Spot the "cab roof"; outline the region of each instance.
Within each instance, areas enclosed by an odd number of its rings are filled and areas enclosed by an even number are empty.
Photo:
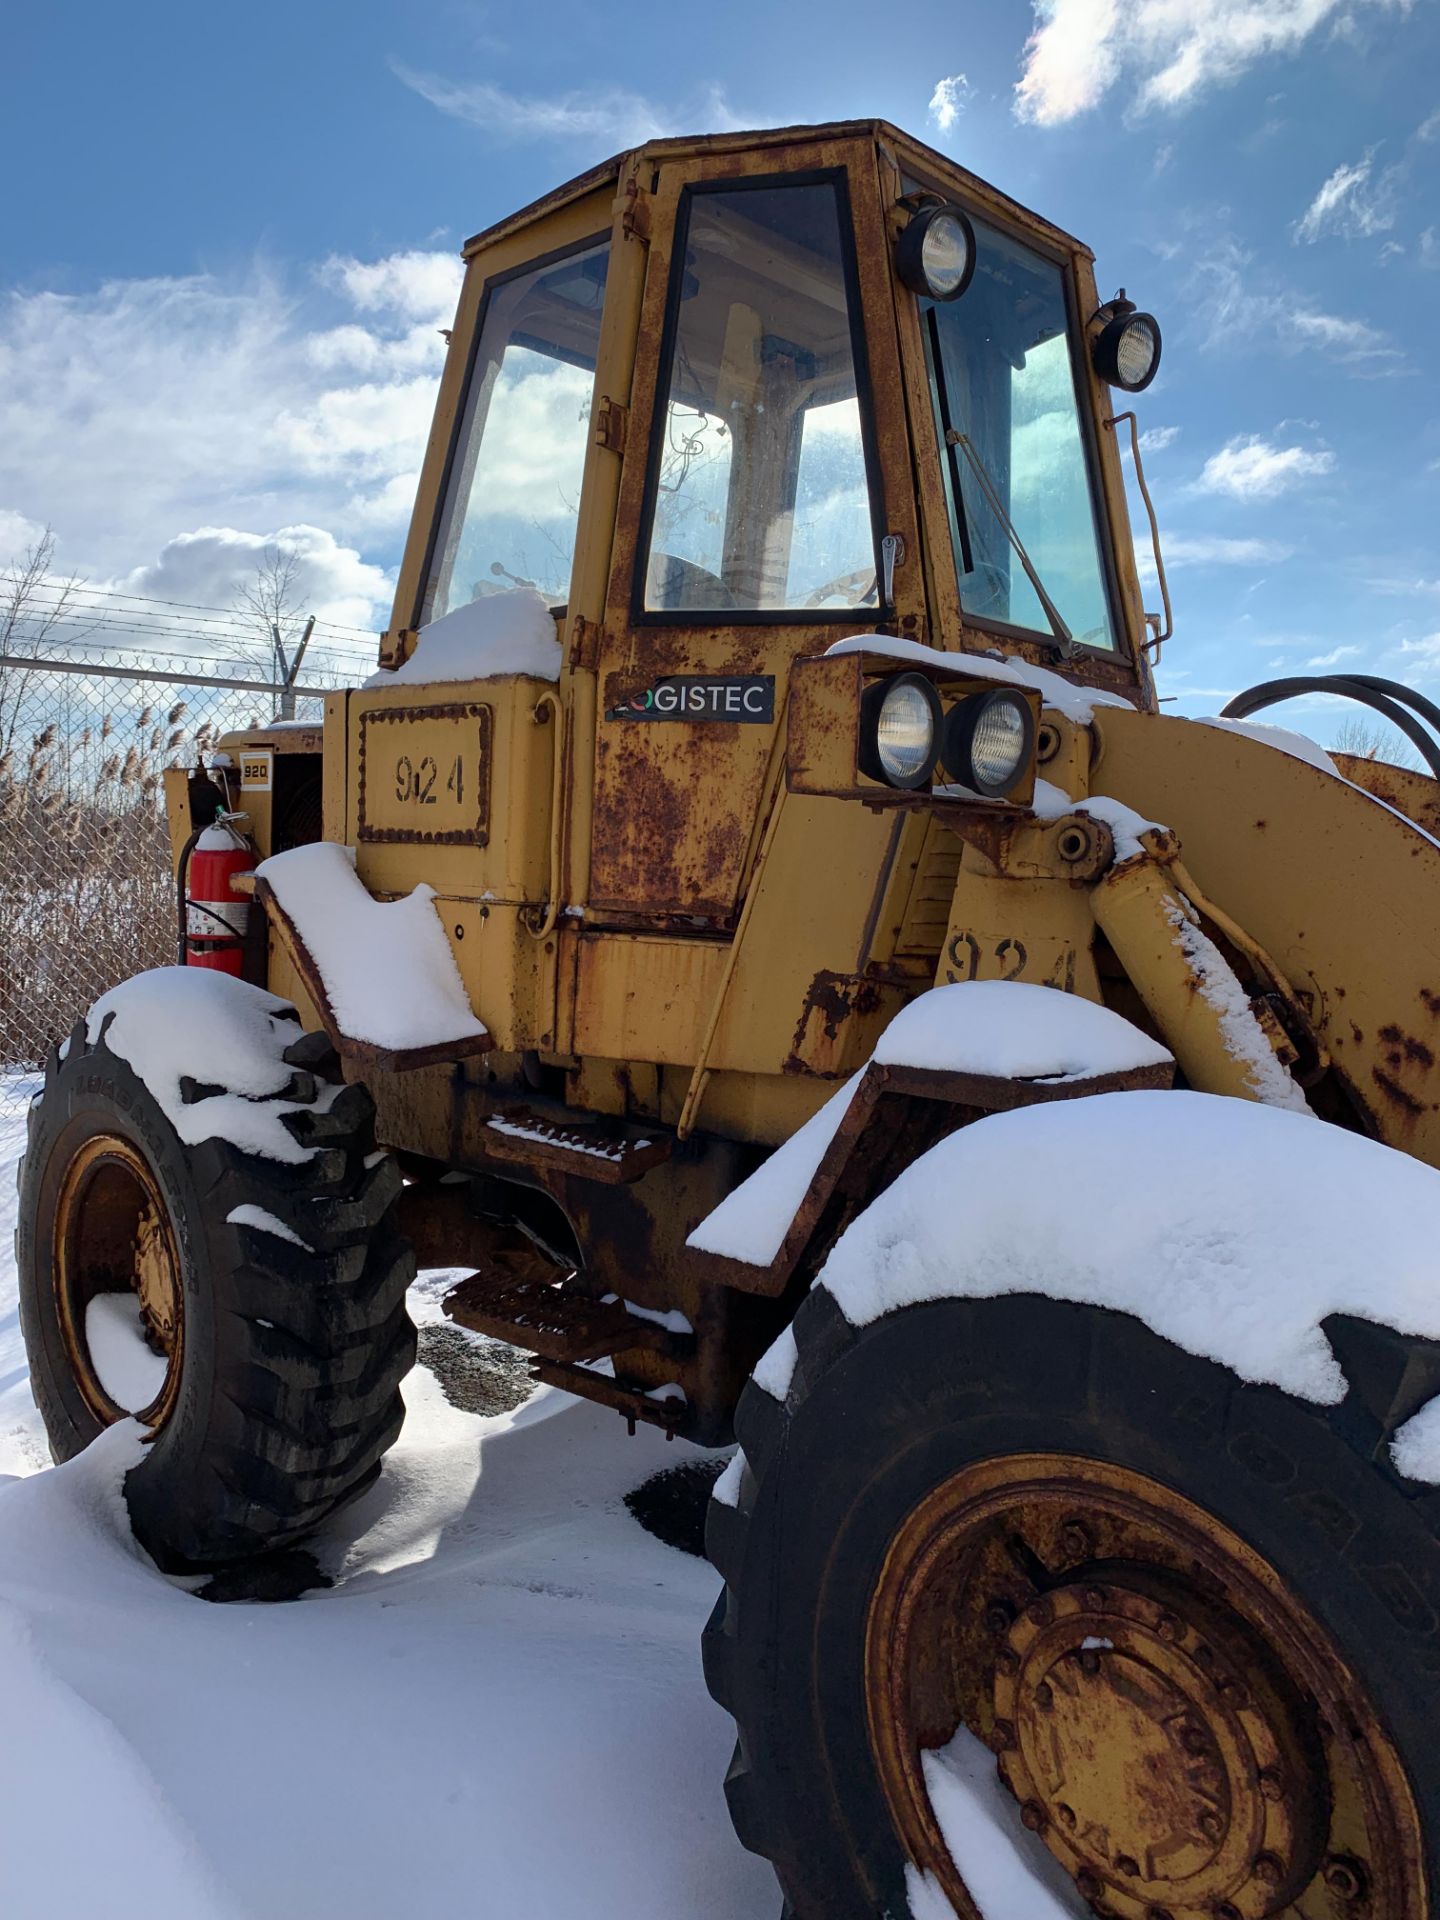
[[[974,188],[1024,225],[1041,233],[1061,250],[1093,259],[1092,251],[1073,236],[890,122],[878,119],[857,120],[664,138],[611,157],[471,237],[462,250],[466,258],[497,240],[610,183],[617,183],[627,166],[645,160],[660,161],[814,142],[863,139],[890,149],[905,168],[962,194]]]

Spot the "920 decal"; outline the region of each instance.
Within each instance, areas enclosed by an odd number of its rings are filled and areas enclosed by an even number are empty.
[[[696,675],[678,674],[662,676],[607,709],[605,718],[611,721],[770,724],[774,721],[775,682],[774,675]]]

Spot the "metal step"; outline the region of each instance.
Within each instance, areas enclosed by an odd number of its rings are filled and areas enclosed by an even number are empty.
[[[512,1106],[496,1110],[485,1123],[484,1142],[486,1157],[525,1164],[548,1166],[588,1180],[627,1185],[670,1156],[670,1138],[658,1127],[647,1134],[619,1123],[579,1125],[546,1115],[528,1106]]]
[[[563,1279],[556,1281],[554,1267],[538,1273],[534,1263],[518,1258],[513,1265],[499,1261],[459,1282],[442,1300],[443,1312],[460,1326],[519,1347],[550,1361],[572,1364],[606,1358],[625,1350],[642,1349],[673,1354],[685,1338],[629,1313],[623,1301],[600,1302]]]

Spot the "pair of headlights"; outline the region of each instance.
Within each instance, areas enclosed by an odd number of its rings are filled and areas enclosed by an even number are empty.
[[[914,214],[900,234],[896,250],[896,268],[904,284],[918,294],[942,303],[959,299],[969,286],[976,268],[977,246],[974,227],[964,211],[951,203],[929,204]],[[1162,342],[1158,321],[1125,299],[1123,292],[1094,318],[1105,323],[1092,337],[1092,358],[1100,378],[1126,392],[1138,393],[1150,385],[1159,369]]]
[[[973,694],[959,700],[946,714],[932,681],[920,674],[906,671],[874,684],[862,694],[858,761],[863,774],[905,791],[927,786],[940,766],[953,782],[985,798],[1003,799],[1021,782],[1028,768],[1036,739],[1032,708],[1017,695],[1004,689]]]

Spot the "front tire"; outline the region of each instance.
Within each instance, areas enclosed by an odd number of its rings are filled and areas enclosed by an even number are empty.
[[[21,1316],[35,1396],[57,1461],[73,1457],[112,1422],[133,1413],[153,1434],[124,1486],[135,1534],[159,1565],[174,1572],[216,1568],[294,1543],[374,1478],[404,1419],[399,1383],[414,1361],[415,1335],[404,1306],[414,1254],[384,1222],[401,1181],[393,1160],[373,1153],[373,1102],[361,1086],[334,1087],[338,1066],[321,1035],[296,1036],[284,1057],[295,1066],[290,1084],[270,1099],[285,1108],[281,1124],[306,1151],[292,1164],[242,1150],[221,1137],[186,1146],[137,1071],[81,1024],[47,1069],[45,1088],[30,1110],[16,1240]],[[226,1088],[190,1084],[187,1100],[223,1099]]]
[[[706,1680],[739,1732],[726,1792],[741,1841],[772,1860],[795,1920],[865,1920],[907,1913],[907,1872],[928,1874],[963,1920],[979,1912],[929,1803],[927,1767],[964,1728],[991,1749],[1022,1823],[1049,1845],[1084,1905],[1131,1920],[1258,1920],[1265,1914],[1362,1912],[1370,1920],[1425,1920],[1440,1879],[1440,1544],[1437,1494],[1401,1480],[1384,1460],[1387,1437],[1356,1401],[1320,1409],[1177,1349],[1128,1315],[1031,1296],[933,1301],[854,1328],[824,1288],[811,1292],[793,1324],[799,1356],[784,1404],[752,1383],[736,1414],[745,1470],[710,1510],[706,1547],[727,1583],[705,1635]]]

